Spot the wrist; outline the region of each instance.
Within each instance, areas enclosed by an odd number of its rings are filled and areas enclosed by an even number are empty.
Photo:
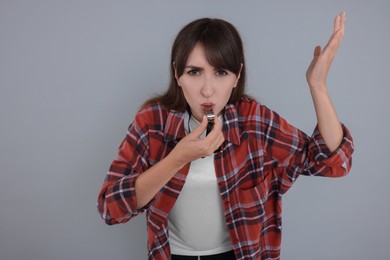
[[[313,98],[315,97],[324,96],[328,96],[328,91],[326,85],[327,84],[318,84],[316,85],[309,85],[310,87],[310,91]]]
[[[168,165],[170,165],[171,170],[172,172],[176,172],[178,171],[185,166],[186,163],[181,161],[183,160],[173,151],[171,151],[164,159]]]

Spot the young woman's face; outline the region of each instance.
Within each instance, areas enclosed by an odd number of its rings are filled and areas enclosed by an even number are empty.
[[[184,71],[180,77],[176,77],[179,86],[182,88],[184,96],[191,109],[191,113],[198,121],[202,121],[202,119],[205,114],[205,110],[212,109],[215,115],[217,115],[223,110],[229,99],[233,89],[237,84],[240,75],[237,75],[223,68],[215,68],[209,64],[205,55],[204,49],[201,44],[197,44],[188,57]]]

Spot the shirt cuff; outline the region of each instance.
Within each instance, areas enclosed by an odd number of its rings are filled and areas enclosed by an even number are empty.
[[[324,165],[331,166],[340,165],[347,170],[349,170],[351,162],[351,157],[354,150],[353,141],[352,137],[349,131],[344,124],[341,124],[343,132],[343,137],[341,142],[338,148],[333,152],[328,148],[319,130],[317,125],[312,135],[311,140],[309,146],[309,155],[310,159],[314,161],[319,165]]]

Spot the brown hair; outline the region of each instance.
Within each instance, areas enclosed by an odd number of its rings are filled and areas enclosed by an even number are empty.
[[[228,103],[235,103],[245,95],[245,78],[246,80],[244,53],[242,41],[238,32],[233,25],[226,21],[220,19],[202,18],[191,22],[181,29],[176,38],[173,44],[171,53],[170,76],[170,82],[167,91],[163,94],[150,99],[145,102],[143,106],[156,102],[159,102],[171,109],[180,111],[184,111],[188,106],[181,88],[177,83],[175,76],[175,67],[178,78],[182,75],[188,58],[191,52],[197,43],[201,43],[205,51],[207,60],[213,67],[226,69],[238,75],[240,72],[240,77],[236,87],[233,90]]]

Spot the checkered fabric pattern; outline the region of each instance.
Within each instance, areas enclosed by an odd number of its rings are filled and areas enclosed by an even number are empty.
[[[275,112],[249,98],[242,98],[238,103],[226,105],[224,112],[224,123],[222,129],[225,139],[220,151],[214,155],[215,171],[224,211],[224,218],[229,231],[232,245],[237,259],[279,259],[281,246],[282,216],[282,196],[293,184],[299,175],[338,177],[346,175],[351,168],[353,148],[352,138],[347,128],[342,124],[344,136],[338,149],[331,154],[316,127],[311,137],[289,124]],[[141,213],[146,211],[148,259],[170,259],[171,254],[168,237],[167,218],[170,210],[174,204],[184,184],[190,163],[183,167],[159,192],[144,208],[136,209],[135,181],[138,176],[165,157],[185,135],[184,124],[184,113],[168,109],[159,103],[146,106],[138,112],[119,148],[117,158],[112,162],[98,197],[98,211],[107,224],[124,223]]]

